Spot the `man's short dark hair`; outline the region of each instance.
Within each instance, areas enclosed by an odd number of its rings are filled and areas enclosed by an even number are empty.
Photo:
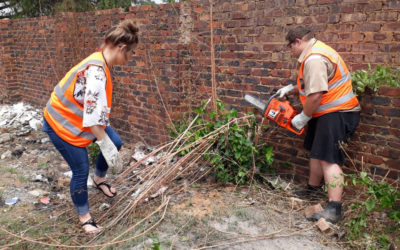
[[[287,34],[286,39],[288,42],[288,46],[289,46],[297,40],[295,39],[302,39],[309,40],[314,37],[314,35],[311,29],[306,27],[301,26],[297,26],[297,27],[290,29]]]

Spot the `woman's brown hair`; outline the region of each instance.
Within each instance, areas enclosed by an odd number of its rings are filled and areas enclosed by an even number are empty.
[[[126,19],[115,26],[109,29],[105,35],[105,38],[103,46],[109,44],[116,46],[123,44],[127,45],[127,51],[132,50],[138,42],[139,38],[138,37],[138,32],[139,30],[135,22],[131,19]]]

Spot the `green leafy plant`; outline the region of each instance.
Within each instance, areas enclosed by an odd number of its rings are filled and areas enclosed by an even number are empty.
[[[212,148],[203,156],[213,168],[213,174],[219,182],[232,182],[238,184],[244,184],[251,178],[252,174],[253,166],[257,167],[258,171],[264,172],[273,164],[273,147],[265,144],[255,145],[254,140],[257,129],[257,124],[254,116],[249,116],[246,122],[230,124],[225,133],[219,134]],[[195,121],[195,125],[187,131],[189,123],[183,120],[174,124],[174,130],[171,129],[171,136],[175,138],[186,131],[185,135],[189,138],[186,142],[187,144],[200,139],[206,135],[227,124],[233,119],[237,118],[238,114],[237,110],[233,109],[226,111],[225,106],[219,99],[217,102],[217,112],[206,109],[206,104],[204,101],[200,108],[193,110],[198,116]],[[184,154],[190,152],[190,148],[181,153]]]
[[[365,230],[368,225],[368,216],[377,211],[381,211],[387,213],[388,217],[398,224],[400,220],[400,208],[399,204],[400,200],[400,191],[386,182],[373,180],[366,172],[362,172],[359,175],[355,174],[344,175],[347,177],[344,185],[350,184],[365,191],[362,194],[362,201],[357,201],[351,204],[350,208],[355,212],[356,216],[351,218],[347,224],[348,234],[348,238],[351,240],[360,238],[366,234]],[[386,237],[381,235],[377,240],[379,244],[384,244]]]
[[[353,90],[358,94],[365,92],[365,88],[369,88],[375,93],[380,86],[385,85],[393,87],[400,87],[400,67],[396,69],[389,66],[384,67],[382,66],[376,66],[376,70],[372,70],[370,63],[367,70],[358,70],[352,73],[352,78]]]
[[[98,156],[100,152],[100,150],[99,146],[95,143],[91,143],[88,147],[89,163],[92,165],[94,165]]]

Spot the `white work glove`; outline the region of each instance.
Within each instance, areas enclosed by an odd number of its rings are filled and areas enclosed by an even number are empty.
[[[97,140],[95,143],[99,145],[101,151],[106,161],[109,168],[112,168],[116,166],[117,165],[118,157],[118,150],[112,141],[109,137],[107,133],[104,138],[101,140]]]
[[[276,93],[279,94],[280,99],[281,98],[285,96],[285,95],[294,89],[294,85],[290,84],[284,87],[279,89]]]
[[[301,130],[308,122],[312,117],[307,116],[303,111],[302,112],[294,117],[291,121],[292,126],[299,130]]]

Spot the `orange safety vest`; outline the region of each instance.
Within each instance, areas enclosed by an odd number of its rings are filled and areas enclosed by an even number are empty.
[[[83,127],[83,115],[84,107],[76,101],[73,95],[74,94],[75,84],[79,73],[87,69],[88,66],[95,65],[102,67],[106,75],[107,80],[106,85],[107,104],[108,108],[111,108],[112,95],[112,84],[110,71],[103,56],[101,51],[92,54],[73,67],[55,87],[48,102],[44,110],[44,116],[46,120],[51,127],[60,138],[73,145],[79,147],[87,147],[95,138],[89,127]]]
[[[342,110],[348,110],[354,108],[359,104],[357,99],[353,92],[352,86],[351,75],[345,63],[338,53],[333,48],[318,40],[306,53],[300,67],[297,79],[297,84],[299,91],[299,96],[303,106],[304,107],[306,99],[306,95],[304,90],[303,69],[305,63],[309,57],[316,54],[327,58],[335,67],[335,73],[332,79],[328,81],[328,91],[322,95],[322,98],[319,106],[313,114],[312,117],[317,117],[329,113]]]

